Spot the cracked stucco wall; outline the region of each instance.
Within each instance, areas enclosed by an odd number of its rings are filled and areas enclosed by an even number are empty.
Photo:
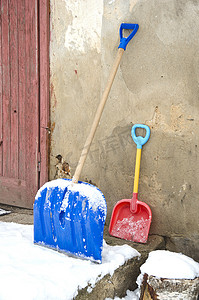
[[[132,198],[136,147],[130,135],[132,124],[143,123],[151,127],[151,137],[147,144],[143,147],[139,189],[139,199],[146,202],[152,208],[153,218],[150,232],[166,236],[185,236],[199,240],[199,224],[198,220],[199,202],[199,100],[199,41],[198,37],[199,27],[199,1],[155,0],[106,0],[102,1],[88,0],[81,1],[63,0],[51,1],[51,31],[50,54],[51,84],[51,151],[50,180],[55,177],[56,156],[60,154],[69,165],[73,174],[90,127],[116,53],[119,42],[118,30],[121,22],[138,23],[140,27],[138,32],[127,48],[117,74],[89,155],[82,173],[81,179],[91,181],[99,187],[106,197],[108,208],[108,223],[114,204],[122,198]]]

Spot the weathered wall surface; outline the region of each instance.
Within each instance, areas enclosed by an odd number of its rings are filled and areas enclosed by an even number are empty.
[[[130,134],[132,124],[143,123],[151,127],[151,137],[147,144],[143,147],[139,189],[139,199],[144,201],[152,208],[153,218],[150,232],[166,236],[185,236],[189,238],[199,239],[199,224],[198,220],[199,202],[199,100],[199,41],[198,37],[199,27],[199,1],[155,0],[106,0],[102,1],[88,0],[81,1],[63,0],[51,1],[51,41],[50,45],[51,77],[51,154],[50,179],[54,179],[55,173],[56,155],[61,154],[70,166],[73,174],[90,127],[119,44],[118,30],[121,22],[138,23],[140,27],[138,32],[129,44],[123,57],[89,155],[81,176],[81,180],[90,180],[100,188],[106,197],[108,209],[108,223],[114,204],[122,198],[130,198],[132,194],[136,148]]]

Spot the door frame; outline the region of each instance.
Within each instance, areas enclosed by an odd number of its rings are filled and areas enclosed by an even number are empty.
[[[39,89],[40,113],[39,120],[40,118],[39,147],[39,152],[40,154],[38,160],[39,175],[38,178],[38,187],[40,187],[48,180],[49,176],[49,143],[50,135],[49,137],[50,129],[50,116],[49,118],[50,110],[50,91],[49,87],[50,75],[49,77],[50,71],[49,46],[50,40],[50,0],[38,0],[38,7],[39,11],[38,15],[39,41]]]

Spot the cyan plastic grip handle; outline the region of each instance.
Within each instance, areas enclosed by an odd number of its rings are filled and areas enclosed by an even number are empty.
[[[132,127],[131,134],[134,141],[137,145],[137,147],[138,149],[142,149],[142,147],[148,140],[150,136],[150,128],[146,125],[140,124],[136,124]],[[145,137],[140,136],[136,136],[136,128],[144,128],[146,130],[146,134]]]
[[[122,23],[120,27],[120,43],[118,48],[124,48],[122,49],[126,50],[126,47],[131,39],[133,38],[137,31],[139,27],[139,25],[138,24]],[[132,30],[133,30],[127,38],[123,37],[123,29]]]

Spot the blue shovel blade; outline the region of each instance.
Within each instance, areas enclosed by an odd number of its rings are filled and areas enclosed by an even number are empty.
[[[66,253],[72,255],[98,262],[101,263],[101,255],[103,244],[103,233],[107,210],[105,198],[101,191],[96,187],[90,184],[83,182],[79,182],[76,184],[71,185],[71,180],[65,179],[58,179],[47,183],[42,187],[41,187],[36,196],[34,206],[34,243],[43,245]]]

